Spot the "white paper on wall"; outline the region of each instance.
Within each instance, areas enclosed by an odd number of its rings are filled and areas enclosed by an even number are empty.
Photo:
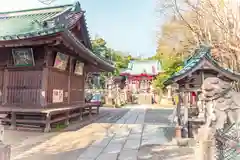
[[[63,102],[63,90],[55,89],[53,89],[53,98],[52,96],[53,103],[58,103]]]

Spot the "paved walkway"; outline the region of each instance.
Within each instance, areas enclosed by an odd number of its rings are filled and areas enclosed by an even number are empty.
[[[173,130],[166,128],[166,124],[158,125],[145,124],[145,118],[150,119],[146,114],[146,106],[139,106],[132,109],[120,119],[104,133],[100,133],[98,132],[94,134],[103,134],[104,136],[102,140],[98,140],[91,145],[78,157],[78,160],[108,160],[106,159],[113,160],[137,160],[137,156],[139,148],[143,145],[156,144],[163,144],[169,141],[166,131],[170,131],[174,132]]]
[[[142,105],[135,106],[130,106],[126,109],[109,109],[112,114],[80,129],[70,129],[70,131],[59,132],[44,134],[37,133],[37,136],[32,135],[28,137],[20,145],[14,146],[12,160],[67,160],[65,159],[74,160],[136,160],[139,149],[142,146],[156,144],[163,144],[170,141],[174,133],[173,127],[169,127],[168,120],[168,116],[173,112],[170,110],[154,110],[148,109],[150,106]],[[11,142],[11,137],[8,138]]]

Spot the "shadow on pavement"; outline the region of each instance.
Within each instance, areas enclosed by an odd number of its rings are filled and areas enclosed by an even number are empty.
[[[188,147],[182,147],[167,145],[144,145],[146,146],[142,146],[139,150],[138,156],[138,160],[190,160],[194,159],[193,154],[194,154],[194,150],[192,148]]]

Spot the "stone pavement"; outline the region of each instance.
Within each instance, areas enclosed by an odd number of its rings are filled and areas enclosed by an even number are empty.
[[[78,128],[79,124],[70,125],[70,128],[61,132],[44,133],[37,133],[13,131],[7,131],[12,136],[8,136],[7,141],[13,144],[12,156],[11,160],[67,160],[65,159],[74,160],[123,160],[134,160],[138,157],[141,146],[156,144],[164,144],[170,141],[174,133],[174,129],[168,123],[168,117],[172,112],[172,110],[159,109],[157,110],[148,109],[152,106],[142,105],[136,105],[130,106],[124,109],[106,109],[110,114],[82,128]],[[15,141],[17,141],[17,145],[15,145]],[[105,110],[103,107],[101,110]],[[23,137],[19,136],[17,135],[22,135]]]
[[[101,108],[99,115],[96,115],[91,118],[92,123],[87,116],[81,122],[74,122],[68,127],[63,130],[55,132],[48,133],[25,131],[21,131],[5,130],[4,143],[12,145],[11,160],[43,160],[41,159],[50,160],[60,160],[71,159],[75,160],[81,152],[83,152],[87,146],[97,139],[101,138],[101,136],[92,136],[96,132],[100,132],[105,130],[108,128],[128,111],[128,109],[121,109]],[[86,127],[81,125],[86,122],[87,122]]]
[[[156,125],[148,124],[144,124],[145,118],[147,118],[146,112],[146,108],[139,106],[132,109],[120,119],[105,132],[104,133],[100,132],[95,133],[96,135],[100,134],[104,136],[103,138],[96,141],[87,148],[78,158],[78,160],[108,160],[106,159],[113,160],[137,160],[138,155],[138,151],[140,146],[152,144],[162,144],[166,143],[170,141],[174,133],[173,127],[168,127],[165,125],[154,124]]]

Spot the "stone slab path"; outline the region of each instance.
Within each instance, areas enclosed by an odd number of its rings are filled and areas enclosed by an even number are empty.
[[[104,133],[100,133],[98,132],[94,134],[102,134],[104,135],[103,139],[99,139],[89,146],[78,158],[78,160],[104,160],[108,159],[115,160],[137,160],[139,148],[144,145],[155,144],[162,144],[166,143],[170,141],[174,133],[174,131],[172,127],[167,126],[166,121],[164,125],[163,121],[161,124],[145,124],[145,119],[151,119],[147,116],[152,116],[152,113],[148,115],[146,111],[148,107],[142,106],[137,107],[133,108],[120,119]],[[164,115],[167,117],[168,115]]]
[[[174,133],[173,127],[169,126],[168,117],[172,112],[172,110],[157,109],[156,112],[145,105],[137,105],[133,106],[129,106],[125,109],[107,109],[110,113],[109,115],[94,122],[82,128],[75,128],[73,127],[66,131],[46,134],[37,133],[36,137],[33,132],[20,145],[14,146],[12,160],[67,160],[112,160],[136,160],[139,154],[139,148],[142,146],[156,144],[164,144],[170,141]],[[9,136],[9,141],[14,144]],[[14,138],[20,141],[21,138]],[[25,134],[20,132],[20,134],[25,135]],[[14,137],[13,132],[11,137]]]

